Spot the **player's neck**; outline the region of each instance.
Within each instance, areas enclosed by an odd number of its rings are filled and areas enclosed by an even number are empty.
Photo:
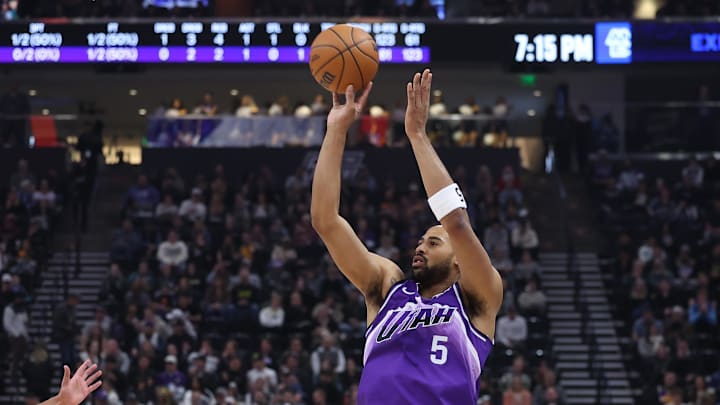
[[[454,282],[451,280],[445,280],[445,281],[426,287],[422,285],[419,285],[418,290],[421,296],[426,299],[429,299],[444,292],[452,286]]]

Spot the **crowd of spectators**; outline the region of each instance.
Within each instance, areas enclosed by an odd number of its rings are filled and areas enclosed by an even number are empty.
[[[18,383],[20,374],[28,371],[27,356],[30,352],[29,317],[28,305],[33,301],[34,293],[40,282],[50,254],[50,240],[54,227],[58,220],[65,201],[65,186],[61,175],[57,172],[51,171],[40,176],[29,165],[26,160],[19,160],[16,167],[0,191],[2,203],[0,207],[0,311],[2,318],[2,329],[0,329],[0,364],[9,366],[0,372],[0,394],[4,391],[3,384],[7,375],[11,380]]]
[[[632,366],[640,373],[639,382],[643,387],[642,404],[717,404],[720,387],[720,373],[718,352],[717,303],[720,287],[720,168],[713,157],[703,161],[692,158],[671,172],[667,168],[668,163],[650,164],[644,170],[627,160],[618,165],[601,155],[590,164],[590,177],[602,206],[602,220],[614,238],[614,256],[610,269],[622,288],[614,288],[618,311],[627,322],[633,345],[629,350],[633,356]]]
[[[502,96],[497,97],[492,105],[480,105],[473,97],[469,97],[459,106],[448,106],[443,97],[442,91],[435,90],[430,109],[429,134],[435,145],[467,147],[493,146],[502,147],[511,145],[509,119],[513,106]],[[228,109],[221,107],[216,101],[212,92],[205,92],[201,100],[193,107],[188,107],[184,101],[177,97],[165,105],[159,106],[153,115],[171,120],[182,118],[214,117],[221,115],[232,115],[243,118],[258,116],[268,116],[272,117],[293,116],[299,118],[326,115],[331,107],[331,101],[323,94],[316,94],[310,103],[306,100],[299,100],[293,104],[287,96],[283,95],[259,105],[252,95],[234,96]],[[407,146],[404,130],[405,105],[401,101],[392,106],[380,104],[367,106],[359,128],[359,142],[375,146]]]
[[[80,352],[73,360],[93,359],[103,366],[104,383],[94,400],[107,404],[131,403],[354,404],[361,371],[366,318],[363,297],[338,271],[311,226],[309,212],[311,173],[303,168],[283,179],[267,166],[233,179],[218,164],[209,176],[198,174],[193,178],[183,178],[174,167],[151,175],[142,174],[129,190],[121,227],[113,232],[110,267],[100,295],[96,319],[80,328]],[[487,166],[476,168],[456,167],[452,174],[474,202],[468,209],[476,229],[503,276],[506,292],[496,334],[496,347],[484,373],[481,404],[515,404],[518,397],[534,398],[532,404],[545,405],[562,399],[547,347],[545,312],[546,300],[541,288],[541,272],[536,260],[539,239],[528,218],[518,178],[510,165],[494,176]],[[433,221],[418,183],[402,184],[377,179],[365,168],[346,184],[341,209],[368,248],[401,264],[410,262],[418,238]]]

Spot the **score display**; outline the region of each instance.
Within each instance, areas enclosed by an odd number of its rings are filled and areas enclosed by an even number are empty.
[[[127,23],[110,21],[101,23],[61,24],[39,22],[0,25],[0,63],[254,63],[308,63],[311,41],[318,33],[336,24],[328,22],[317,23],[303,22],[195,22],[191,21],[175,22]],[[425,22],[384,22],[380,23],[350,23],[371,33],[376,39],[380,63],[430,63],[430,48],[423,45],[422,37],[426,30]]]
[[[720,22],[656,21],[549,22],[535,21],[447,22],[405,22],[380,21],[376,22],[353,22],[349,23],[372,34],[377,44],[380,63],[428,64],[432,62],[484,63],[507,66],[546,66],[573,67],[681,62],[685,63],[720,62]],[[105,63],[189,64],[200,63],[257,63],[276,64],[308,62],[311,42],[321,31],[333,26],[336,22],[283,20],[279,21],[156,21],[152,20],[104,21],[78,21],[64,22],[11,22],[0,25],[0,64]]]

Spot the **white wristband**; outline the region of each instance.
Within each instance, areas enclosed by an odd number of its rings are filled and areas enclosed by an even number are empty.
[[[439,221],[456,208],[468,208],[462,192],[457,184],[455,183],[449,185],[437,192],[428,199],[430,207],[438,221]]]

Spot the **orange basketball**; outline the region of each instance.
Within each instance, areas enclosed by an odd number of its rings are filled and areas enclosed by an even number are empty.
[[[364,88],[375,76],[378,70],[379,62],[377,47],[375,42],[371,35],[362,29],[344,24],[333,26],[319,34],[312,43],[309,61],[310,70],[315,80],[322,86],[328,90],[337,93],[343,93],[348,85],[352,84],[357,93]]]

